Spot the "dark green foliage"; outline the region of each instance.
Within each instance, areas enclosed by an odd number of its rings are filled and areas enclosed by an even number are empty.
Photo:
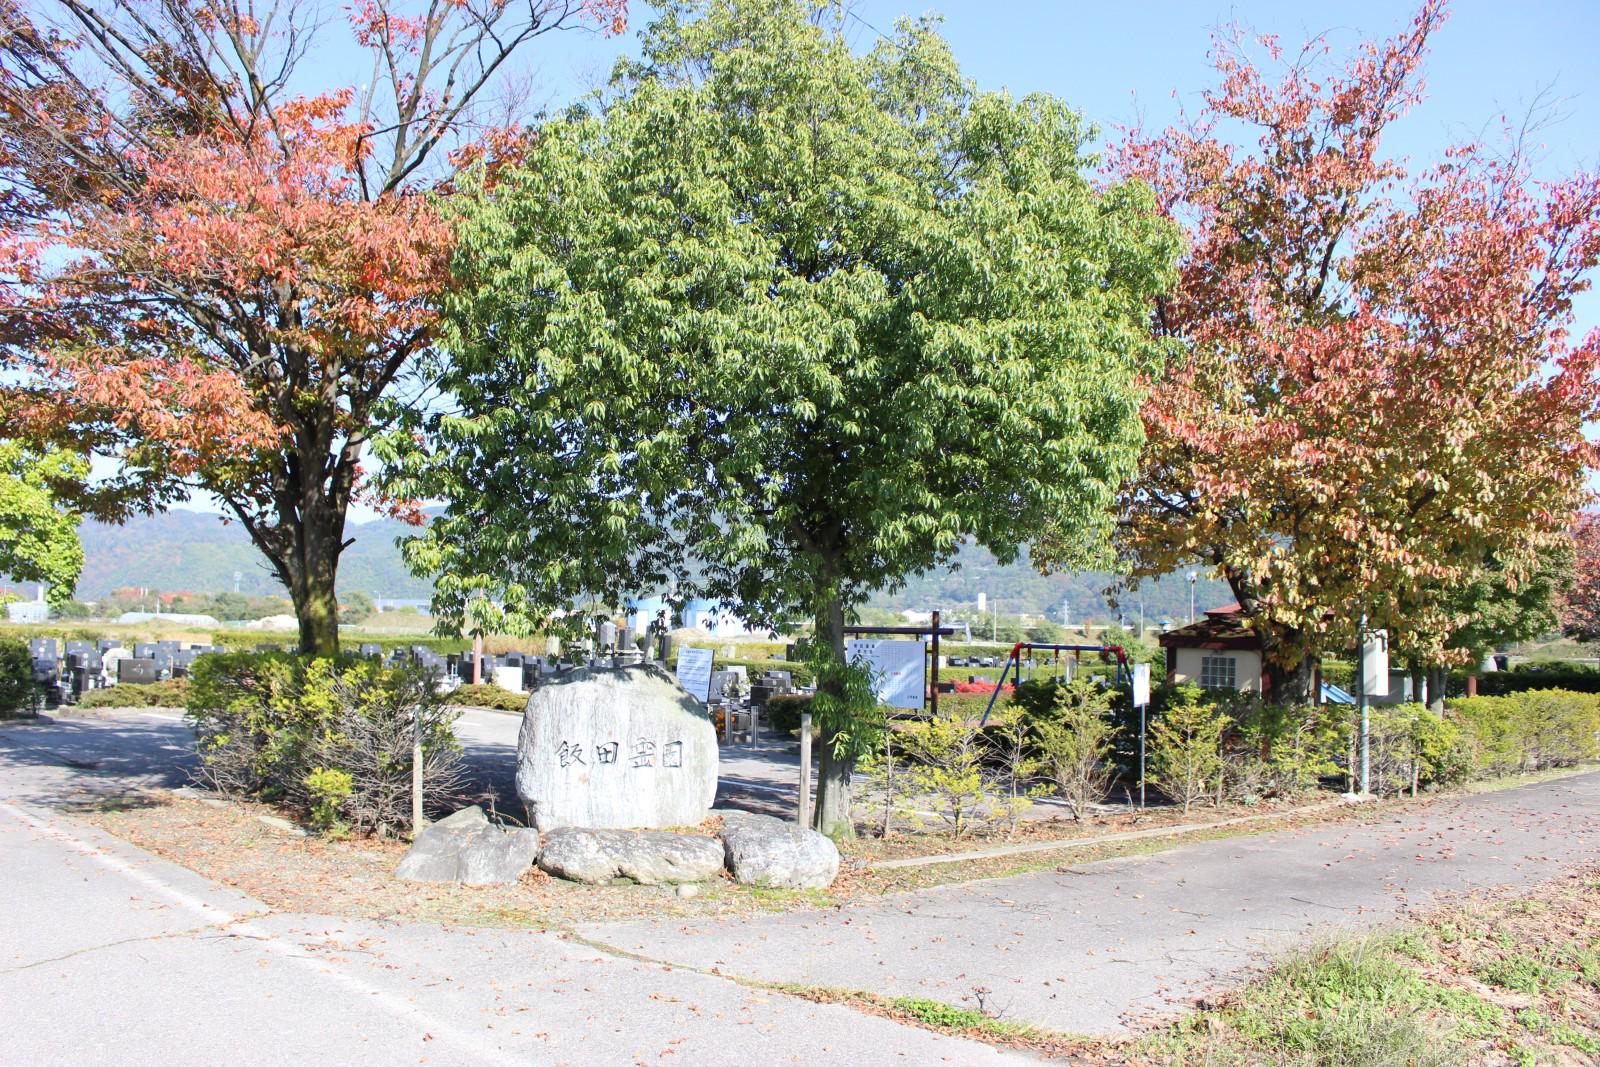
[[[765,709],[765,720],[771,728],[787,733],[800,729],[802,712],[809,708],[812,698],[811,694],[786,694],[770,698]]]
[[[192,672],[187,718],[194,729],[205,776],[221,791],[273,799],[325,829],[349,828],[358,833],[398,834],[409,828],[413,730],[420,719],[425,795],[435,800],[448,798],[458,783],[459,748],[450,725],[458,713],[443,707],[427,674],[407,667],[391,668],[351,657],[315,658],[275,654],[221,654],[200,658]]]
[[[31,713],[35,705],[36,693],[32,678],[32,667],[28,646],[23,642],[7,638],[0,640],[0,717]]]
[[[1582,693],[1600,693],[1600,670],[1585,665],[1562,662],[1521,664],[1509,670],[1483,673],[1478,676],[1477,691],[1479,696],[1497,696],[1534,690],[1556,689]],[[1465,692],[1464,674],[1457,685],[1452,685],[1452,691]]]

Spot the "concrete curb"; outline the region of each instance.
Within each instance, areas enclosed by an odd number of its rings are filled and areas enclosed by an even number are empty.
[[[1031,843],[958,853],[902,858],[877,862],[870,865],[870,869],[881,870],[980,860],[1044,852],[1080,849],[1108,843],[1181,836],[1216,829],[1305,815],[1347,806],[1349,802],[1342,798],[1285,810],[1231,818],[1212,822],[1148,828],[1069,840]]]

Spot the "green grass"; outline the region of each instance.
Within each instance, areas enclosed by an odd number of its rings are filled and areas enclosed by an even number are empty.
[[[1547,885],[1533,898],[1461,907],[1386,931],[1329,942],[1285,957],[1270,973],[1228,997],[1222,1006],[1195,1013],[1137,1042],[1128,1061],[1211,1067],[1273,1064],[1288,1067],[1433,1067],[1476,1062],[1551,1063],[1600,1054],[1600,1020],[1593,1007],[1600,987],[1600,888],[1592,878]]]

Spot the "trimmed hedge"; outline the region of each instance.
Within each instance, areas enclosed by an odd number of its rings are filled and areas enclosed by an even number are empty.
[[[78,702],[80,708],[186,708],[189,696],[189,684],[185,677],[147,684],[121,684],[108,688],[89,690],[82,695]]]
[[[1574,693],[1600,693],[1600,670],[1579,664],[1555,662],[1536,664],[1522,664],[1505,671],[1486,672],[1478,675],[1477,690],[1479,696],[1501,696],[1529,691],[1550,690],[1561,690]],[[1458,691],[1465,692],[1464,674]]]
[[[511,712],[523,712],[528,704],[528,694],[513,692],[488,683],[475,685],[462,685],[445,696],[443,701],[446,705],[480,707]]]
[[[1504,695],[1453,699],[1448,702],[1449,715],[1462,725],[1467,756],[1477,776],[1497,776],[1572,765],[1600,756],[1600,694],[1542,689]]]

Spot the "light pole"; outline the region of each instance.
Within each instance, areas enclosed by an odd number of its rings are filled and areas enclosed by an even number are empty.
[[[1144,606],[1142,600],[1138,601],[1139,611],[1139,625],[1138,636],[1142,641],[1145,635]]]
[[[1192,624],[1195,620],[1195,600],[1196,586],[1198,574],[1196,570],[1190,570],[1186,576],[1191,588],[1191,600],[1189,616],[1189,623]]]

